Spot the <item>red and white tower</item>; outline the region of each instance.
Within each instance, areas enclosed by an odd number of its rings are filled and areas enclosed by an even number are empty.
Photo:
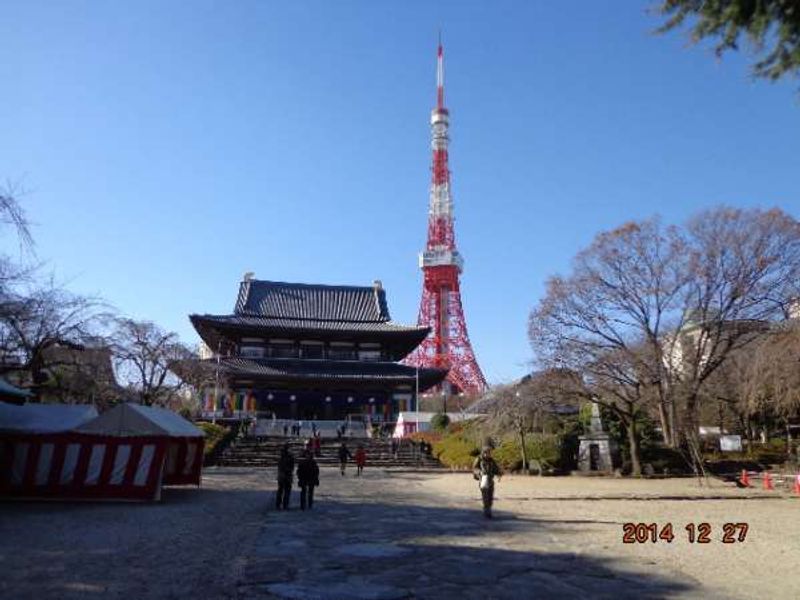
[[[420,254],[419,263],[424,275],[423,288],[417,324],[431,327],[431,333],[408,359],[409,364],[421,367],[449,368],[443,391],[447,393],[480,393],[486,389],[487,384],[475,357],[468,335],[461,299],[459,278],[463,268],[463,259],[456,248],[454,229],[453,205],[450,186],[450,172],[448,166],[448,144],[449,112],[444,104],[443,48],[440,41],[438,48],[437,73],[437,104],[431,115],[433,164],[429,206],[428,232],[426,249]]]

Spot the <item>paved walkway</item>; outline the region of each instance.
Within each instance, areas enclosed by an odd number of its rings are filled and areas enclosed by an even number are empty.
[[[332,470],[323,473],[320,497],[312,512],[302,512],[296,507],[288,512],[270,511],[245,570],[245,581],[240,591],[245,598],[281,598],[347,600],[418,598],[442,599],[529,598],[662,598],[691,590],[694,586],[684,576],[661,565],[657,571],[642,561],[638,569],[627,569],[598,558],[582,555],[554,534],[568,524],[530,519],[501,509],[491,521],[483,519],[476,489],[474,501],[438,494],[425,487],[425,475],[368,471],[362,479],[351,473],[344,479]]]

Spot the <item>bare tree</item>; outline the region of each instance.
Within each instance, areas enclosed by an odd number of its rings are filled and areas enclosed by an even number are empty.
[[[16,186],[8,183],[4,189],[0,190],[0,223],[11,225],[15,230],[21,244],[24,249],[31,249],[34,244],[30,229],[29,222],[22,208],[17,199],[19,191]]]
[[[3,359],[0,365],[0,373],[16,372],[19,378],[27,378],[34,388],[43,384],[49,379],[48,369],[62,364],[62,360],[51,353],[51,349],[60,346],[80,348],[88,341],[96,339],[106,316],[101,303],[95,299],[73,294],[58,286],[51,280],[45,285],[23,292],[5,290],[0,301],[0,353]]]
[[[769,326],[769,322],[785,315],[800,276],[800,223],[776,208],[768,211],[718,208],[697,214],[687,225],[688,252],[685,267],[690,276],[687,286],[686,320],[674,336],[680,364],[673,370],[676,386],[683,399],[684,437],[696,468],[703,469],[699,449],[699,410],[705,387],[711,377],[732,355],[756,341]]]
[[[636,438],[635,424],[645,401],[656,401],[665,441],[674,444],[674,407],[669,365],[670,348],[665,342],[667,332],[681,323],[687,274],[680,263],[686,252],[686,244],[677,228],[662,226],[656,218],[639,223],[629,223],[615,230],[598,235],[590,247],[576,255],[571,276],[550,278],[545,296],[530,316],[529,335],[537,359],[544,368],[565,368],[583,375],[585,384],[596,399],[615,412],[628,430],[629,438]],[[633,439],[631,445],[633,471],[639,473],[638,439]]]
[[[683,232],[673,228],[663,229],[657,220],[633,223],[598,236],[590,247],[577,255],[570,276],[550,278],[545,296],[531,315],[528,332],[537,358],[542,365],[565,367],[580,373],[597,400],[616,412],[627,429],[634,452],[636,418],[648,404],[656,404],[665,442],[676,446],[678,427],[695,466],[702,470],[698,432],[699,407],[709,378],[737,350],[754,341],[770,320],[784,314],[800,279],[800,224],[780,210],[761,211],[720,208],[701,213],[690,221]]]
[[[174,332],[165,331],[157,325],[148,321],[139,321],[128,318],[122,318],[117,320],[113,338],[113,354],[118,377],[122,380],[144,405],[168,405],[186,384],[186,380],[171,369],[174,364],[190,359],[194,356],[191,350],[181,342]]]
[[[740,391],[742,401],[749,414],[773,419],[786,427],[787,441],[787,454],[792,455],[792,439],[790,431],[790,424],[800,417],[800,322],[795,319],[780,324],[759,340],[749,355]]]

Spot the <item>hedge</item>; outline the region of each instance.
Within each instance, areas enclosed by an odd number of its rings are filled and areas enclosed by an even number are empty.
[[[206,465],[212,457],[216,457],[221,451],[223,445],[225,445],[230,441],[231,435],[231,429],[215,424],[208,422],[198,422],[194,424],[204,432],[205,436],[204,457]]]
[[[471,468],[474,462],[475,458],[479,453],[479,449],[477,444],[473,440],[459,432],[459,433],[445,435],[438,440],[433,441],[433,452],[435,457],[448,467],[462,469],[467,469]]]
[[[527,433],[525,444],[530,469],[538,470],[542,467],[549,469],[556,465],[559,461],[561,453],[561,443],[559,437],[553,434]],[[522,470],[522,459],[518,437],[510,435],[503,438],[493,454],[500,467],[505,470],[512,471]]]

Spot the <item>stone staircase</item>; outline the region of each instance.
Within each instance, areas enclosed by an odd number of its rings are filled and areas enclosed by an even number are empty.
[[[366,468],[397,468],[416,470],[443,469],[438,460],[419,451],[419,445],[403,439],[396,459],[392,454],[390,441],[367,438],[346,439],[340,440],[322,437],[321,444],[321,456],[315,457],[320,466],[339,466],[338,449],[342,441],[346,443],[349,450],[354,455],[358,445],[363,445],[367,455]],[[215,463],[220,466],[247,467],[275,467],[283,444],[288,442],[295,459],[299,458],[305,446],[306,438],[294,437],[272,436],[268,437],[236,439]],[[354,467],[354,462],[349,460],[349,468]]]

